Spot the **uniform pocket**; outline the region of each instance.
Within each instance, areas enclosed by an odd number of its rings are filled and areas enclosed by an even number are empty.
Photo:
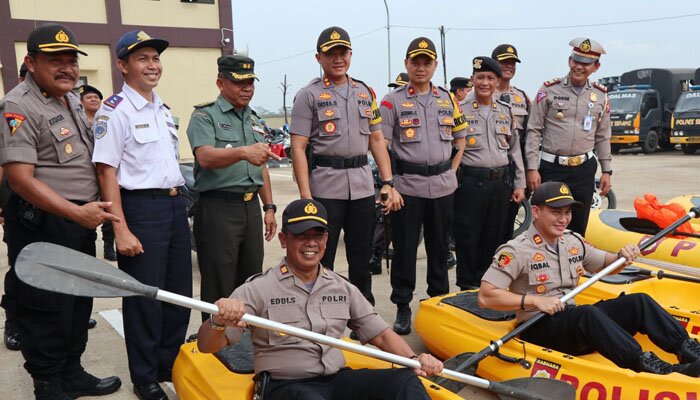
[[[234,147],[238,146],[241,138],[240,134],[236,129],[235,131],[231,125],[224,123],[218,123],[215,127],[215,133],[216,147],[219,148]]]
[[[282,307],[271,307],[267,309],[268,319],[293,326],[298,326],[301,321],[301,311],[298,306],[286,306]],[[287,334],[271,331],[268,331],[270,345],[286,345],[298,343],[301,339]]]
[[[359,129],[361,134],[370,135],[370,123],[372,116],[372,108],[365,106],[359,106],[358,108],[360,116],[359,123]]]
[[[318,118],[320,127],[320,137],[335,136],[339,135],[343,132],[340,131],[339,120],[341,116],[339,107],[325,107],[327,108],[322,108],[317,111]]]
[[[467,134],[465,142],[465,152],[479,150],[484,148],[484,142],[486,139],[484,135],[479,132],[473,132]]]
[[[537,270],[530,270],[528,273],[528,280],[529,286],[534,287],[534,291],[538,294],[544,294],[550,290],[553,286],[552,277],[550,268],[544,268]]]
[[[77,147],[76,149],[76,140],[80,140],[78,137],[79,133],[72,131],[65,127],[55,126],[50,128],[51,133],[55,139],[53,143],[57,154],[58,161],[62,164],[80,155],[81,153]]]
[[[321,314],[326,323],[326,335],[338,338],[343,335],[347,326],[347,322],[350,318],[349,305],[344,303],[339,304],[321,304],[320,307]]]
[[[439,128],[441,139],[445,141],[452,141],[453,139],[452,134],[452,130],[454,126],[454,118],[450,116],[439,116],[438,119]]]
[[[423,128],[421,118],[416,118],[407,117],[398,119],[398,124],[400,128],[401,135],[400,138],[400,142],[405,143],[416,142],[420,142],[422,139],[422,132]]]
[[[511,131],[509,126],[501,125],[496,129],[501,130],[505,130],[508,132],[504,133],[498,133],[496,137],[497,138],[498,146],[501,149],[506,150],[510,148],[510,142],[512,135]]]

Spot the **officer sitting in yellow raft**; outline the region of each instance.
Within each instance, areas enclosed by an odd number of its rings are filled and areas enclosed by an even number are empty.
[[[677,321],[645,293],[630,294],[588,305],[575,306],[573,300],[564,305],[559,298],[577,286],[579,278],[586,271],[597,272],[623,255],[629,262],[640,254],[637,245],[625,245],[618,255],[597,249],[588,243],[577,233],[566,229],[572,219],[572,207],[582,207],[581,203],[574,200],[567,185],[560,182],[548,182],[538,186],[531,199],[534,222],[530,229],[499,248],[489,268],[482,278],[479,294],[479,306],[504,311],[516,310],[519,324],[534,316],[538,311],[548,314],[520,335],[523,340],[573,355],[580,355],[596,351],[615,363],[618,367],[663,375],[675,372],[700,378],[700,346]],[[671,365],[651,352],[644,352],[633,336],[637,333],[645,333],[653,343],[668,353],[676,354],[681,364]]]
[[[422,364],[421,370],[396,369],[374,370],[367,369],[355,370],[344,368],[345,361],[341,350],[272,331],[251,327],[256,375],[268,373],[270,378],[263,393],[265,400],[285,399],[312,400],[329,399],[365,399],[370,392],[376,399],[430,399],[416,375],[434,375],[442,371],[442,363],[429,354],[416,355],[405,341],[398,336],[376,312],[358,289],[343,277],[324,268],[320,263],[325,251],[328,235],[327,212],[322,204],[314,200],[301,199],[293,202],[284,210],[279,238],[282,247],[286,249],[286,256],[279,265],[253,277],[234,291],[230,298],[222,298],[215,302],[220,311],[200,326],[198,337],[198,347],[201,352],[216,352],[228,344],[236,344],[247,325],[239,320],[247,313],[337,338],[343,336],[347,326],[355,332],[363,343],[368,342],[385,351],[416,359]]]

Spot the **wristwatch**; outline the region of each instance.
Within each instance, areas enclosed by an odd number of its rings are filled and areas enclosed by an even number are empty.
[[[609,174],[611,176],[613,173],[613,171],[611,170],[607,171],[602,171],[602,173],[607,174]]]
[[[384,180],[380,183],[382,183],[382,186],[387,185],[389,185],[391,187],[395,187],[395,183],[393,177],[392,179]]]
[[[272,210],[274,214],[277,210],[277,206],[274,204],[264,204],[262,208],[263,212],[265,212],[268,210]]]

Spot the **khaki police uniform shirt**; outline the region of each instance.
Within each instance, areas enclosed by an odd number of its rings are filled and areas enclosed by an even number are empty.
[[[426,95],[418,95],[410,83],[387,94],[381,102],[380,107],[384,137],[391,141],[391,145],[398,159],[410,163],[422,165],[435,165],[450,160],[453,146],[453,138],[465,138],[467,125],[461,109],[450,92],[440,87],[431,86],[431,91]],[[414,174],[394,175],[396,190],[405,195],[433,199],[451,195],[457,188],[456,172],[450,169],[441,174],[433,176],[425,176]]]
[[[238,110],[220,94],[215,101],[195,106],[187,131],[193,154],[199,146],[211,146],[217,148],[231,148],[247,146],[264,142],[264,130],[255,112],[248,105],[242,110]],[[195,190],[202,192],[210,190],[221,190],[242,193],[256,191],[263,183],[263,167],[254,165],[244,160],[225,167],[212,169],[202,169],[195,157]]]
[[[493,100],[487,118],[482,114],[473,91],[471,91],[465,99],[464,116],[467,123],[466,143],[461,162],[464,167],[495,168],[509,165],[510,159],[514,160],[515,170],[514,188],[525,188],[525,174],[519,141],[518,133],[514,130],[515,126],[514,117],[509,106],[499,100]]]
[[[320,266],[319,276],[310,292],[302,280],[294,275],[283,257],[281,264],[249,279],[230,296],[245,302],[247,313],[336,338],[343,338],[346,326],[355,331],[362,342],[366,343],[389,327],[356,287],[339,275]],[[256,373],[267,370],[274,379],[298,379],[333,374],[346,365],[342,350],[288,335],[250,326],[254,350],[254,365]],[[236,343],[244,330],[227,326],[226,335],[229,343]]]
[[[501,95],[504,93],[508,94],[509,98],[509,102],[508,103],[511,108],[511,111],[514,117],[515,125],[516,129],[517,129],[524,134],[523,130],[525,125],[525,121],[529,113],[531,106],[531,101],[524,91],[511,85],[507,91],[501,92],[497,90],[494,94],[494,99],[500,99]]]
[[[7,94],[0,102],[0,112],[4,118],[0,130],[0,165],[17,162],[35,165],[34,177],[47,185],[65,199],[88,202],[96,200],[99,196],[97,176],[91,160],[94,144],[94,138],[78,96],[71,92],[65,96],[68,106],[63,105],[59,100],[45,93],[28,74],[25,80]]]
[[[490,266],[481,279],[497,287],[518,294],[561,297],[572,290],[578,285],[579,277],[586,272],[597,272],[604,264],[606,252],[595,248],[584,240],[579,234],[567,230],[558,240],[556,253],[546,244],[533,223],[527,231],[498,248]],[[524,321],[536,314],[537,310],[518,311],[516,312],[518,322]],[[567,304],[575,304],[572,299]]]
[[[309,137],[309,143],[313,149],[313,154],[318,155],[348,158],[366,155],[369,148],[369,139],[371,132],[379,130],[381,119],[378,111],[374,92],[362,82],[348,77],[347,87],[338,88],[327,77],[314,79],[296,94],[292,110],[290,130],[292,134]],[[367,165],[359,168],[338,169],[317,166],[310,174],[310,189],[313,197],[331,199],[352,200],[374,196],[373,178],[370,167]]]
[[[567,76],[563,78],[545,82],[536,95],[528,123],[526,143],[527,169],[539,169],[540,146],[542,151],[561,156],[575,156],[594,150],[603,171],[612,171],[610,141],[611,134],[609,106],[605,87],[587,81],[578,95]],[[584,120],[589,114],[592,118],[591,130],[584,130]]]

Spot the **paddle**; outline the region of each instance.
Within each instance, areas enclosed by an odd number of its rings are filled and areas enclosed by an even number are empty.
[[[453,368],[457,371],[463,371],[468,368],[475,371],[478,363],[485,358],[498,352],[498,350],[504,343],[517,336],[533,325],[547,314],[540,312],[525,322],[521,324],[498,340],[490,342],[491,344],[477,353],[462,353],[459,357],[471,356]],[[570,292],[559,298],[563,304],[569,301],[599,280],[621,266],[627,261],[625,257],[620,258],[598,272],[586,281],[578,286]],[[684,216],[639,245],[640,250],[644,250],[690,219],[700,216],[700,207],[694,207]],[[441,378],[434,381],[440,385],[445,382]]]
[[[677,280],[694,283],[700,283],[700,278],[698,278],[680,275],[666,273],[664,270],[660,270],[654,271],[643,268],[637,267],[627,267],[621,271],[620,274],[627,275],[639,275],[646,276],[655,277],[660,280],[665,279]]]
[[[642,257],[638,257],[635,261],[636,261],[656,267],[665,269],[682,274],[696,277],[700,277],[700,268],[683,265],[666,261]]]
[[[15,264],[15,272],[23,282],[41,289],[78,296],[95,297],[126,297],[139,295],[216,315],[219,311],[216,305],[165,291],[141,283],[129,275],[107,263],[85,254],[65,247],[49,243],[39,242],[26,246],[20,253]],[[498,382],[494,382],[449,370],[443,370],[441,376],[495,392],[503,399],[519,399],[534,400],[548,397],[554,392],[557,399],[574,399],[575,392],[572,386],[564,382],[530,378]],[[241,319],[246,323],[257,327],[284,333],[330,346],[412,368],[421,368],[419,361],[363,346],[302,329],[247,314]]]

